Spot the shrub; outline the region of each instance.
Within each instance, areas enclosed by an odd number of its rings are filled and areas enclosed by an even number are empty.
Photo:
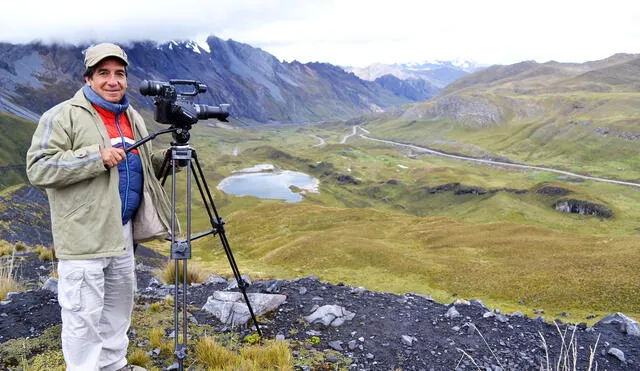
[[[251,345],[259,342],[261,338],[259,334],[257,333],[253,333],[253,334],[245,336],[244,339],[247,343]]]
[[[51,350],[40,354],[39,354],[30,359],[28,363],[30,363],[30,367],[26,366],[25,365],[24,370],[39,371],[65,371],[65,364],[62,352],[61,350]]]
[[[307,342],[313,345],[316,345],[320,343],[320,338],[317,336],[312,336],[306,340]]]

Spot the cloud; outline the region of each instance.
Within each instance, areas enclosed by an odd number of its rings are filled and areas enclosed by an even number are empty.
[[[232,39],[259,47],[283,60],[318,61],[344,65],[366,65],[377,62],[389,63],[441,59],[468,58],[484,63],[513,63],[524,60],[575,62],[604,58],[618,52],[637,53],[640,42],[640,2],[617,0],[597,3],[574,0],[523,2],[499,0],[469,0],[445,1],[395,0],[391,2],[376,2],[361,0],[338,1],[330,0],[308,2],[289,0],[183,0],[179,1],[155,0],[132,1],[114,0],[107,3],[89,3],[73,0],[45,1],[23,0],[4,3],[0,31],[0,41],[23,43],[35,40],[74,43],[105,40],[123,43],[132,40],[154,40],[159,42],[188,39],[202,42],[209,35]]]
[[[201,33],[218,34],[228,29],[235,29],[248,25],[270,21],[278,21],[294,15],[297,8],[291,6],[296,3],[291,1],[219,0],[213,1],[191,0],[172,1],[164,0],[146,0],[138,1],[118,0],[102,3],[90,3],[75,0],[53,1],[22,0],[3,4],[3,20],[0,24],[0,39],[11,42],[24,43],[35,40],[50,41],[66,41],[70,43],[86,42],[96,38],[120,41],[146,39],[165,41],[175,39],[187,39]]]

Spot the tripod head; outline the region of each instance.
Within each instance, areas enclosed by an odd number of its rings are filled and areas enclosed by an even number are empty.
[[[172,125],[173,126],[171,127],[176,129],[172,134],[173,141],[171,143],[172,146],[187,146],[190,138],[190,134],[189,131],[191,128],[191,126],[185,127],[176,127]]]

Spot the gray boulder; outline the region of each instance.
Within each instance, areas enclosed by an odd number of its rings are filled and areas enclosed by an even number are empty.
[[[234,278],[232,278],[228,280],[229,283],[227,287],[226,286],[226,290],[230,290],[237,289],[238,287],[238,283],[236,279]],[[247,275],[241,275],[241,280],[248,285],[250,285],[252,282],[249,276]]]
[[[622,313],[618,312],[607,316],[598,322],[597,321],[596,326],[602,324],[607,324],[616,323],[620,325],[621,332],[625,333],[632,336],[640,337],[640,328],[638,322],[626,316]]]
[[[611,355],[623,362],[626,362],[625,356],[624,352],[619,349],[613,347],[608,350],[607,354]]]
[[[208,298],[207,302],[201,310],[210,313],[226,324],[234,326],[241,325],[245,325],[251,317],[249,310],[244,300],[242,293],[234,292],[216,291],[213,295]],[[286,299],[286,295],[274,294],[247,293],[248,298],[255,315],[258,316],[272,311],[278,308]]]
[[[455,306],[451,306],[447,311],[445,314],[445,317],[449,318],[453,318],[460,317],[461,315],[457,310]]]
[[[57,279],[53,277],[49,277],[45,282],[42,288],[44,290],[48,290],[56,294],[58,293],[58,281]]]
[[[412,346],[414,341],[418,341],[416,340],[418,339],[413,336],[406,335],[402,335],[401,338],[402,344],[403,344],[407,346]]]
[[[306,321],[313,324],[316,323],[320,323],[326,326],[330,325],[334,327],[338,327],[348,320],[352,320],[356,314],[346,310],[346,309],[340,306],[334,305],[326,305],[316,309],[313,313],[305,317]]]
[[[477,299],[473,299],[470,301],[470,305],[477,307],[484,308],[486,309],[487,308],[486,306],[481,300]]]
[[[212,274],[206,279],[205,284],[216,284],[223,283],[227,282],[227,279],[216,274]]]

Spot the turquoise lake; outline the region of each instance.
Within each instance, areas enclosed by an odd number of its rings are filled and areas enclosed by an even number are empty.
[[[303,197],[300,193],[292,192],[289,186],[295,186],[307,192],[313,192],[317,193],[318,180],[304,173],[289,171],[262,172],[243,173],[226,177],[216,188],[226,193],[238,196],[253,196],[265,199],[279,199],[290,203],[302,201]]]

